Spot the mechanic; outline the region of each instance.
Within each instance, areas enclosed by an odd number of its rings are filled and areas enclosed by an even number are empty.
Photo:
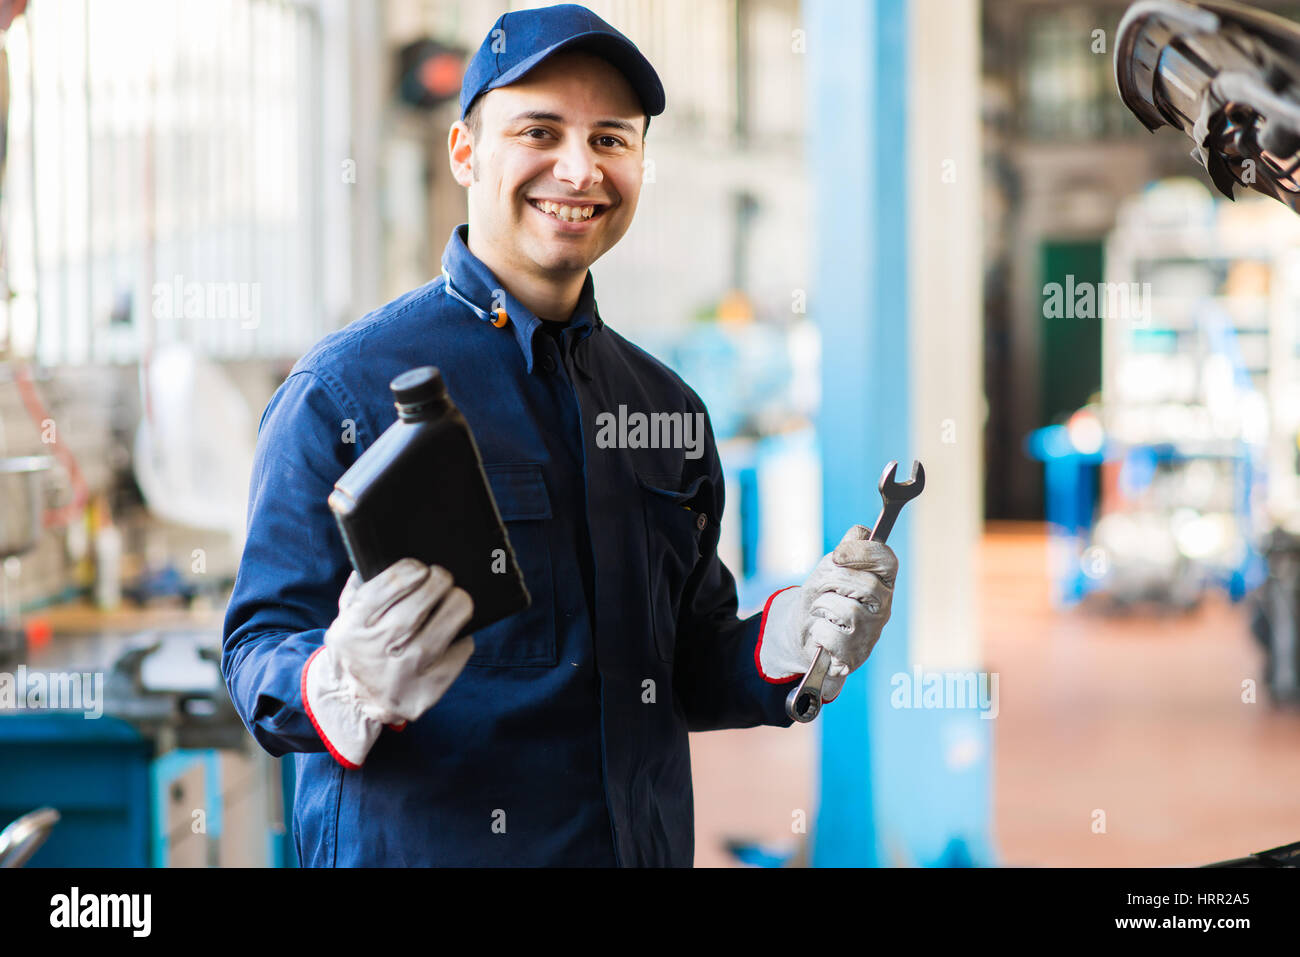
[[[716,554],[725,483],[703,402],[676,374],[615,332],[600,316],[589,266],[624,236],[637,209],[648,121],[666,106],[658,75],[630,40],[580,5],[562,5],[502,15],[468,65],[448,144],[451,169],[468,193],[468,222],[454,229],[442,258],[443,275],[321,340],[298,361],[263,413],[250,489],[247,540],[225,621],[222,671],[235,704],[255,739],[272,755],[295,754],[294,837],[303,865],[692,865],[694,843],[688,731],[790,724],[783,702],[821,644],[834,657],[825,700],[864,662],[889,617],[897,559],[856,525],[804,583],[769,597],[762,614],[739,620],[734,579]],[[436,364],[472,429],[533,601],[529,609],[454,642],[473,605],[445,571],[407,558],[362,585],[351,568],[326,500],[334,482],[395,418],[388,382],[402,371]],[[703,453],[596,441],[595,421],[624,407],[633,412],[704,416]]]

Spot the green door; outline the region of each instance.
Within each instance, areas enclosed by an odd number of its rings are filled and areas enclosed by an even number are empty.
[[[1066,296],[1066,291],[1079,289],[1084,284],[1100,284],[1104,279],[1104,255],[1101,240],[1093,241],[1047,241],[1041,247],[1039,293],[1041,330],[1040,373],[1040,425],[1052,424],[1082,406],[1102,385],[1102,322],[1095,307],[1090,317],[1079,317]],[[1052,283],[1058,283],[1065,311],[1049,318],[1044,290]]]

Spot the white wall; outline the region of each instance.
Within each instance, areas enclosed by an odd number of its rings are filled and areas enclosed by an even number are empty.
[[[979,143],[979,0],[913,0],[909,81],[911,139],[902,161],[910,164],[911,406],[915,445],[928,472],[924,507],[912,512],[915,566],[908,570],[913,662],[930,669],[964,669],[980,666],[975,597],[976,548],[982,528],[982,449],[983,445],[981,245],[980,204],[982,178]]]

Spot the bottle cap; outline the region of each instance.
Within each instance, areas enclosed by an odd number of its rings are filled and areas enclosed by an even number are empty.
[[[404,406],[416,406],[439,400],[446,396],[446,388],[439,370],[431,365],[412,369],[396,377],[391,381],[390,386],[395,402]]]

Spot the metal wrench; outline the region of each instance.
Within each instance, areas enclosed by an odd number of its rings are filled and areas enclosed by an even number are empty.
[[[898,461],[891,461],[882,473],[878,486],[882,501],[882,508],[869,537],[873,541],[885,542],[905,504],[920,495],[925,485],[924,469],[919,461],[914,460],[910,478],[904,482],[895,482]],[[786,712],[795,722],[807,723],[815,719],[822,708],[822,687],[827,677],[832,659],[819,645],[813,661],[801,683],[789,693],[786,702]]]

